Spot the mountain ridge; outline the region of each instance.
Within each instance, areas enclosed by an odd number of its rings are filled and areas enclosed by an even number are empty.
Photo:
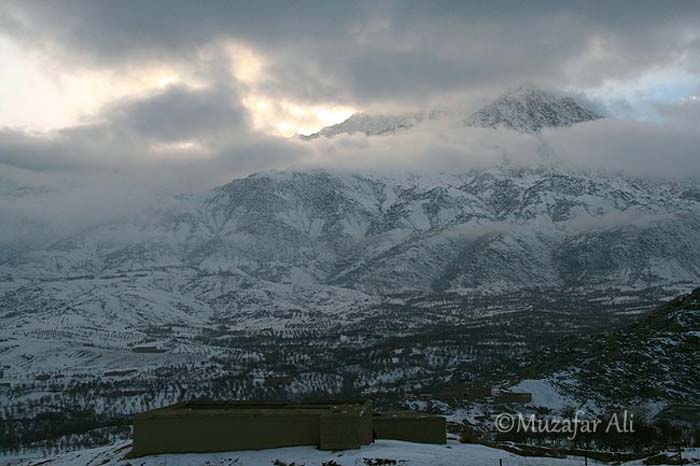
[[[343,134],[363,134],[367,136],[375,136],[393,134],[413,128],[427,121],[454,120],[467,127],[494,128],[500,127],[524,133],[537,133],[546,128],[564,127],[604,118],[601,114],[586,108],[572,97],[548,92],[531,85],[522,85],[508,90],[488,105],[466,116],[458,110],[435,109],[428,111],[391,115],[356,113],[340,123],[326,127],[311,135],[299,136],[304,140],[313,140],[321,137],[330,138]]]
[[[280,251],[287,250],[290,258],[319,247],[330,248],[311,263],[321,268],[311,275],[330,277],[332,257],[354,248],[357,242],[410,244],[440,237],[443,246],[451,242],[448,230],[456,238],[489,235],[500,238],[540,231],[550,238],[593,235],[599,240],[607,234],[624,235],[640,227],[647,232],[671,220],[693,224],[699,202],[691,195],[697,188],[662,182],[655,183],[633,178],[610,176],[606,178],[549,167],[527,169],[501,167],[494,169],[477,169],[458,174],[429,175],[381,176],[334,173],[322,170],[271,174],[262,173],[239,179],[208,192],[185,197],[121,224],[105,225],[85,234],[55,242],[44,249],[6,259],[0,269],[5,274],[32,277],[25,265],[47,253],[53,265],[35,268],[40,277],[53,269],[60,278],[73,268],[73,275],[116,272],[134,260],[145,266],[152,262],[161,266],[195,266],[210,270],[217,263],[231,267],[234,263],[206,252],[221,247],[238,257],[250,257],[248,244],[262,254],[274,258]],[[101,246],[89,253],[84,240],[102,238],[112,248],[121,242],[125,245],[96,262],[94,254],[105,248]],[[70,250],[86,252],[94,266],[73,266],[57,257]],[[147,257],[132,248],[139,244],[151,244]],[[599,222],[598,233],[586,231],[586,223],[593,225]],[[226,238],[237,235],[242,242],[232,243]],[[607,226],[619,214],[618,225]],[[300,260],[299,265],[311,265],[305,260]],[[245,261],[241,265],[247,268],[252,263]]]

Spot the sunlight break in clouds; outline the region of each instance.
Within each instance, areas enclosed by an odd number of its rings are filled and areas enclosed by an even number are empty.
[[[200,90],[211,85],[201,73],[195,76],[198,67],[214,59],[222,47],[230,61],[231,79],[241,85],[242,102],[250,114],[254,129],[268,134],[287,137],[315,132],[323,127],[343,121],[357,110],[349,106],[330,104],[308,104],[269,95],[262,89],[262,83],[275,78],[266,74],[265,60],[260,54],[242,45],[213,43],[202,48],[195,63],[137,63],[107,68],[93,68],[80,64],[52,47],[47,50],[22,46],[10,39],[0,36],[0,54],[3,58],[0,70],[3,80],[0,97],[4,110],[0,116],[0,127],[20,129],[40,133],[79,125],[99,119],[101,110],[108,104],[124,99],[145,98],[170,86],[178,85]],[[170,149],[181,155],[188,151],[199,152],[204,150],[202,145],[184,144],[153,147],[148,152],[161,153]]]
[[[285,137],[292,137],[298,134],[307,135],[315,132],[324,127],[340,123],[357,111],[351,107],[330,105],[306,105],[283,99],[275,99],[255,93],[251,93],[243,97],[242,101],[251,114],[254,127],[257,130]]]
[[[172,142],[160,142],[150,144],[148,148],[150,153],[161,158],[165,158],[173,160],[180,159],[190,159],[199,156],[204,157],[210,153],[210,148],[198,140],[188,139]]]
[[[266,81],[274,80],[274,76],[269,76],[264,57],[245,45],[230,42],[223,46],[227,53],[231,64],[231,74],[243,87],[242,103],[250,113],[254,129],[275,135],[287,137],[292,137],[298,134],[310,134],[319,130],[324,127],[342,122],[358,110],[350,106],[330,104],[306,104],[286,98],[281,98],[268,95],[261,87]],[[205,51],[199,55],[209,55]]]
[[[0,98],[4,110],[0,115],[0,127],[19,128],[35,132],[44,132],[79,125],[91,118],[98,117],[100,111],[105,105],[123,98],[140,98],[175,84],[196,88],[206,87],[205,83],[188,75],[184,66],[180,65],[154,63],[142,65],[138,64],[110,69],[95,69],[80,65],[71,60],[62,61],[60,56],[54,56],[41,50],[22,47],[10,40],[0,37],[0,55],[3,59],[0,69],[4,85],[0,87]]]

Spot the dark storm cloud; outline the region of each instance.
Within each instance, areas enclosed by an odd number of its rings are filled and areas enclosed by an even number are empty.
[[[671,62],[697,68],[700,33],[700,2],[610,1],[560,2],[556,1],[448,2],[393,1],[375,2],[277,1],[149,1],[65,0],[41,2],[9,1],[0,6],[0,30],[28,44],[61,51],[68,59],[83,61],[99,66],[167,61],[189,62],[209,85],[205,88],[173,87],[145,97],[114,102],[102,109],[97,123],[61,130],[49,138],[39,138],[16,131],[0,132],[0,162],[35,170],[131,166],[145,162],[150,145],[192,140],[209,148],[208,159],[260,169],[278,162],[287,151],[290,164],[305,157],[309,150],[296,144],[251,132],[248,111],[242,106],[240,86],[231,78],[229,58],[220,50],[207,60],[201,59],[200,48],[225,38],[240,41],[258,51],[267,63],[258,90],[268,96],[322,103],[329,101],[369,105],[375,102],[421,105],[427,100],[461,91],[488,95],[525,81],[548,87],[591,85],[604,79],[632,78],[648,69],[658,69]],[[677,120],[694,118],[694,111],[670,106],[665,112]]]
[[[143,182],[155,186],[186,175],[189,188],[199,189],[247,172],[277,166],[283,161],[293,163],[304,154],[302,149],[286,140],[253,133],[250,128],[247,114],[241,105],[235,90],[229,87],[209,87],[202,89],[193,89],[182,86],[170,86],[166,90],[141,98],[125,99],[108,106],[101,114],[98,122],[68,128],[43,136],[7,129],[0,131],[0,165],[39,172],[53,171],[80,174],[108,173],[137,176],[145,171],[149,173]],[[191,142],[202,147],[203,156],[195,150],[192,154],[178,153],[178,149],[168,146],[182,142]],[[175,183],[176,189],[183,189],[183,183]]]
[[[78,0],[66,0],[58,2],[17,2],[5,13],[11,17],[12,10],[18,11],[37,40],[57,40],[106,61],[142,55],[183,53],[190,51],[206,42],[224,37],[246,38],[262,45],[285,43],[291,40],[317,40],[335,36],[349,20],[365,18],[366,7],[344,2],[249,2],[218,0],[203,2],[176,0],[166,2],[130,0],[115,2],[100,0],[89,2]],[[20,30],[21,21],[15,17],[13,30]]]
[[[232,134],[247,128],[247,112],[241,104],[239,95],[224,88],[218,88],[199,90],[190,90],[184,87],[171,86],[166,90],[144,99],[115,104],[105,111],[115,128],[122,132],[162,141],[196,138],[210,138],[216,135]]]
[[[59,2],[19,2],[7,10],[20,11],[6,29],[35,41],[55,42],[80,53],[87,59],[100,62],[161,58],[196,59],[196,48],[217,39],[229,38],[240,40],[261,51],[270,60],[271,74],[279,78],[267,82],[268,91],[311,101],[332,97],[366,104],[374,100],[401,101],[427,98],[448,92],[488,87],[497,90],[526,80],[556,86],[599,83],[604,78],[631,78],[648,69],[681,60],[697,67],[700,2],[604,1],[561,2],[553,1],[465,2],[424,2],[222,1],[99,1],[88,2],[71,0]]]

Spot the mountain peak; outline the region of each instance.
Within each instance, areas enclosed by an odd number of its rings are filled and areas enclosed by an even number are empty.
[[[492,127],[503,127],[523,132],[537,132],[546,127],[561,127],[570,126],[577,123],[599,119],[604,117],[595,112],[582,106],[571,97],[567,96],[559,96],[530,85],[523,85],[507,91],[493,102],[470,116],[465,121],[466,126]]]
[[[502,127],[521,132],[535,133],[547,127],[564,127],[583,122],[603,118],[603,116],[583,106],[571,97],[545,91],[533,85],[525,84],[508,90],[493,102],[465,118],[463,110],[452,108],[438,108],[431,111],[391,115],[381,114],[355,113],[341,123],[323,128],[318,132],[301,138],[307,140],[315,139],[321,137],[331,138],[341,134],[363,134],[369,136],[385,135],[412,128],[427,120],[462,120],[466,126],[491,128]]]
[[[387,134],[398,130],[411,128],[424,120],[427,116],[422,113],[411,113],[395,115],[374,114],[362,113],[355,113],[341,123],[326,127],[317,132],[306,136],[302,136],[302,139],[308,140],[320,137],[332,137],[342,134],[351,134],[360,133],[369,136]]]
[[[521,97],[530,95],[543,96],[552,96],[556,94],[556,92],[550,92],[543,89],[533,84],[529,83],[524,83],[517,86],[509,88],[502,93],[501,97],[508,96],[517,97]]]

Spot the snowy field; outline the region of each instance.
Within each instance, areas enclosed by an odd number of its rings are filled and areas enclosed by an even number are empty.
[[[314,447],[295,447],[254,451],[238,451],[218,453],[157,455],[133,459],[124,459],[131,448],[130,443],[117,444],[112,446],[73,452],[50,458],[39,458],[27,459],[0,457],[0,466],[200,466],[268,466],[272,465],[281,466],[389,466],[393,465],[416,466],[496,466],[500,464],[504,466],[584,466],[584,458],[575,456],[563,458],[525,457],[482,445],[464,444],[452,441],[445,445],[429,445],[390,440],[378,440],[373,444],[360,449],[337,452],[320,451]],[[696,464],[700,462],[700,449],[685,449],[684,459]],[[643,465],[641,461],[622,463],[628,466]],[[593,466],[605,464],[588,459],[588,464]]]
[[[63,454],[51,459],[38,459],[10,461],[0,459],[0,466],[14,465],[29,466],[178,466],[239,466],[270,466],[274,463],[301,466],[356,466],[400,465],[409,466],[498,466],[501,459],[504,466],[568,466],[583,465],[583,458],[573,457],[562,459],[518,456],[504,451],[480,445],[462,444],[453,441],[445,445],[429,445],[390,440],[379,440],[373,444],[360,449],[337,452],[320,451],[314,447],[296,447],[255,451],[239,451],[219,453],[157,455],[133,459],[123,459],[130,450],[130,443]],[[601,464],[589,460],[590,465]]]
[[[252,451],[238,451],[218,453],[157,455],[132,459],[124,459],[131,448],[130,443],[122,443],[107,447],[72,452],[55,457],[26,459],[0,457],[0,466],[188,466],[336,466],[500,466],[584,466],[584,458],[573,456],[562,458],[525,457],[481,445],[463,444],[451,440],[447,445],[429,445],[390,440],[378,440],[373,444],[360,449],[337,452],[320,451],[314,447],[297,447]],[[685,459],[696,464],[700,461],[700,449],[686,449],[683,454]],[[627,466],[642,466],[642,461],[622,463]],[[606,464],[590,460],[586,463],[593,466]]]

